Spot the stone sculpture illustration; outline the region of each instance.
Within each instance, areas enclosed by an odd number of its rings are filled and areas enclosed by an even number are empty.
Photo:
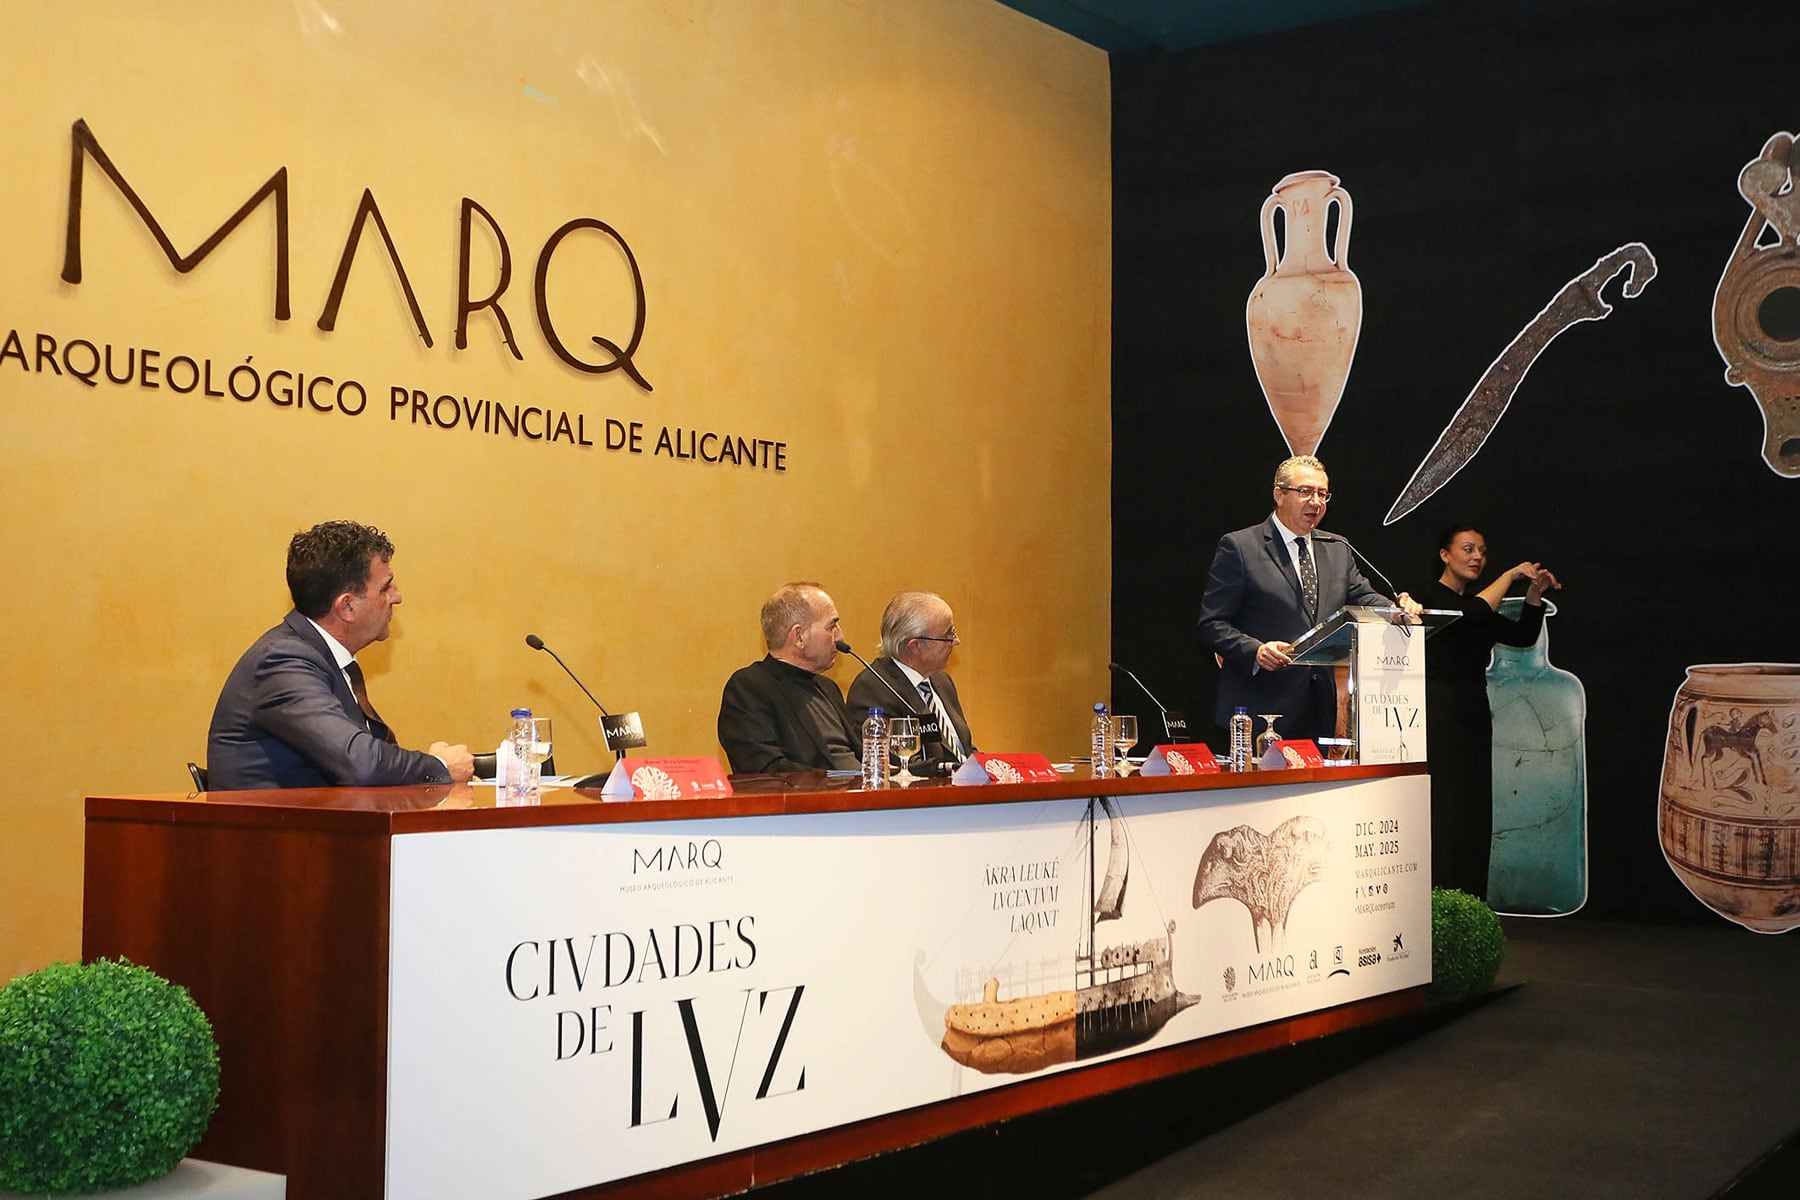
[[[1384,525],[1395,523],[1442,487],[1475,456],[1509,406],[1515,392],[1534,362],[1557,336],[1578,322],[1602,320],[1614,310],[1601,294],[1602,289],[1623,272],[1627,277],[1621,291],[1626,298],[1636,298],[1657,274],[1656,260],[1644,244],[1632,241],[1613,250],[1564,285],[1491,364],[1464,401],[1384,518]]]
[[[1360,334],[1362,311],[1361,285],[1346,263],[1352,216],[1352,200],[1333,174],[1319,169],[1292,173],[1278,182],[1262,207],[1260,221],[1266,272],[1252,290],[1245,311],[1251,358],[1266,400],[1292,454],[1311,454],[1316,450],[1343,394]],[[1327,245],[1328,215],[1334,202],[1338,209],[1335,244]],[[1283,251],[1278,255],[1274,217],[1278,210],[1285,216]]]
[[[1777,133],[1767,140],[1759,156],[1744,167],[1737,180],[1738,191],[1753,209],[1722,274],[1713,304],[1713,330],[1716,347],[1727,365],[1724,377],[1730,385],[1748,387],[1762,412],[1764,423],[1763,459],[1770,469],[1786,478],[1800,476],[1800,189],[1796,188],[1796,169],[1800,167],[1800,145],[1796,134]]]
[[[1664,758],[1657,822],[1661,845],[1671,869],[1696,898],[1722,916],[1757,932],[1780,933],[1800,926],[1800,666],[1788,664],[1691,665],[1673,703]]]
[[[1243,904],[1250,915],[1257,952],[1278,953],[1283,947],[1289,914],[1300,891],[1323,876],[1329,844],[1324,824],[1314,817],[1303,815],[1288,819],[1267,835],[1245,824],[1215,835],[1200,859],[1191,902],[1196,910],[1212,900],[1231,898]]]

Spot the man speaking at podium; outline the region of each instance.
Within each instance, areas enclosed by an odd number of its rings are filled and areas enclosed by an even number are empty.
[[[1237,707],[1246,707],[1252,715],[1281,714],[1276,729],[1283,738],[1317,738],[1334,734],[1337,706],[1334,674],[1329,666],[1290,667],[1293,642],[1325,616],[1348,604],[1388,606],[1394,602],[1374,588],[1359,570],[1347,541],[1317,528],[1332,497],[1327,472],[1317,457],[1291,456],[1279,465],[1274,476],[1274,511],[1262,523],[1223,535],[1218,545],[1207,582],[1197,629],[1201,643],[1220,657],[1222,672],[1217,693],[1216,720],[1224,728]],[[1423,610],[1405,593],[1399,593],[1397,604],[1413,616]]]
[[[433,742],[427,752],[401,749],[369,699],[355,653],[388,636],[393,610],[402,600],[390,563],[395,547],[378,529],[348,521],[331,521],[295,535],[289,545],[286,574],[295,609],[244,653],[228,676],[216,706],[208,738],[208,787],[217,790],[467,782],[473,775],[473,760],[466,746]]]

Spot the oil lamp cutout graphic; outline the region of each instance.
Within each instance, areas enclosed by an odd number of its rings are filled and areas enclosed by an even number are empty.
[[[1800,189],[1795,188],[1800,152],[1794,133],[1777,133],[1768,140],[1759,156],[1745,166],[1738,177],[1738,190],[1753,209],[1721,278],[1713,305],[1714,342],[1727,365],[1726,382],[1750,389],[1763,413],[1765,434],[1762,456],[1769,467],[1782,477],[1800,477]]]

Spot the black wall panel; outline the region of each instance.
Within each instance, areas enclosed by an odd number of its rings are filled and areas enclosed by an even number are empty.
[[[1188,53],[1114,55],[1114,655],[1209,730],[1216,668],[1194,643],[1193,623],[1217,535],[1266,515],[1272,470],[1288,452],[1258,387],[1246,344],[1245,303],[1263,268],[1258,211],[1277,179],[1315,167],[1339,175],[1355,206],[1347,263],[1362,281],[1364,324],[1343,400],[1319,448],[1337,494],[1324,527],[1347,536],[1403,589],[1436,577],[1435,534],[1453,519],[1482,527],[1497,565],[1539,557],[1565,580],[1550,634],[1551,660],[1582,678],[1588,699],[1591,914],[1657,920],[1715,920],[1673,878],[1657,845],[1656,806],[1670,704],[1689,663],[1797,661],[1795,532],[1800,486],[1762,463],[1762,418],[1749,391],[1727,385],[1710,329],[1713,292],[1750,211],[1735,179],[1772,133],[1800,130],[1800,6],[1773,3],[1457,0]],[[1570,328],[1541,355],[1478,457],[1417,511],[1384,529],[1382,517],[1485,368],[1564,284],[1618,245],[1646,242],[1660,270],[1642,297],[1626,300],[1611,286],[1612,316]],[[1126,679],[1114,688],[1121,711],[1152,711]]]

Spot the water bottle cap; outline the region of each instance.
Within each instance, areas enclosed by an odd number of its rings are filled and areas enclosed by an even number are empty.
[[[1235,710],[1236,714],[1248,714],[1248,710],[1247,706],[1237,706]]]
[[[885,710],[880,707],[871,707],[868,711],[870,716],[885,716]]]
[[[1099,702],[1093,705],[1093,711],[1097,714],[1105,715],[1108,710],[1106,703]]]
[[[532,714],[531,710],[523,708],[516,708],[511,711],[511,718],[516,719],[530,718]]]

